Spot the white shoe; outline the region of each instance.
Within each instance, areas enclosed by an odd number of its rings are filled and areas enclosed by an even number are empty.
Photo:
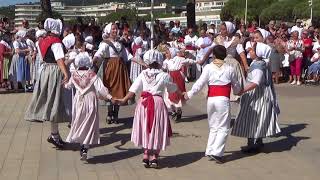
[[[295,85],[297,83],[295,79],[292,83],[291,81],[291,85]]]
[[[301,81],[298,81],[297,84],[299,86],[302,84]]]

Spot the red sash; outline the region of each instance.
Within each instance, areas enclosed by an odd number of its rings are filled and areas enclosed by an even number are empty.
[[[181,71],[179,70],[175,71],[170,71],[169,73],[174,83],[177,85],[178,89],[182,92],[186,92],[185,84],[185,80],[181,74]],[[182,100],[180,96],[175,92],[173,93],[169,93],[169,98],[171,102],[177,103],[181,100]]]
[[[139,48],[143,48],[142,47],[141,45],[136,45],[134,42],[134,45],[132,46],[132,50],[134,57],[136,53],[136,52]]]
[[[226,85],[209,85],[208,90],[208,97],[224,96],[230,98],[231,89],[231,85],[230,83]]]
[[[48,36],[39,40],[39,46],[41,53],[42,57],[44,58],[46,55],[48,48],[50,48],[52,44],[57,43],[62,43],[62,41],[57,37],[52,36]]]
[[[151,132],[153,125],[155,117],[155,108],[153,95],[151,93],[143,91],[141,94],[141,96],[143,99],[142,104],[147,110],[147,129],[148,133],[152,133]],[[172,131],[169,119],[168,120],[168,136],[171,137],[172,135]]]
[[[186,45],[186,50],[195,50],[195,48],[191,45]]]

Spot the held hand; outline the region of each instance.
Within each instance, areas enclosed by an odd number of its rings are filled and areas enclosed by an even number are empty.
[[[189,98],[186,92],[182,93],[183,98],[187,101],[188,99],[189,101]]]

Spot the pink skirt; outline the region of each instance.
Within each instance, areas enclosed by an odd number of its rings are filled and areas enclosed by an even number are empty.
[[[162,97],[154,96],[155,110],[155,117],[152,128],[150,133],[148,133],[147,126],[147,110],[142,104],[142,99],[141,97],[136,107],[132,130],[131,140],[137,147],[141,147],[145,149],[154,150],[165,150],[170,143],[170,134],[171,128],[168,113],[167,107],[166,107]]]

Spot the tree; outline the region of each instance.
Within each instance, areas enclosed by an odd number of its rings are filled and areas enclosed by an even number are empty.
[[[262,11],[261,15],[260,16],[261,21],[265,23],[269,22],[271,20],[279,20],[291,22],[295,20],[297,18],[294,14],[293,11],[296,5],[300,3],[302,1],[300,0],[283,0],[274,3],[270,6]]]
[[[41,7],[42,11],[42,16],[45,18],[52,18],[53,16],[51,5],[51,4],[50,0],[40,0]]]
[[[245,17],[245,8],[246,0],[229,0],[222,9],[220,16],[223,21],[228,21],[236,19],[244,19]],[[275,2],[279,1],[277,0],[248,0],[248,14],[247,12],[248,18],[247,16],[248,21],[257,20],[259,20],[259,17],[262,10],[268,7]]]
[[[1,15],[10,19],[14,19],[15,17],[15,7],[13,6],[8,6],[4,7],[0,7],[0,17]]]

